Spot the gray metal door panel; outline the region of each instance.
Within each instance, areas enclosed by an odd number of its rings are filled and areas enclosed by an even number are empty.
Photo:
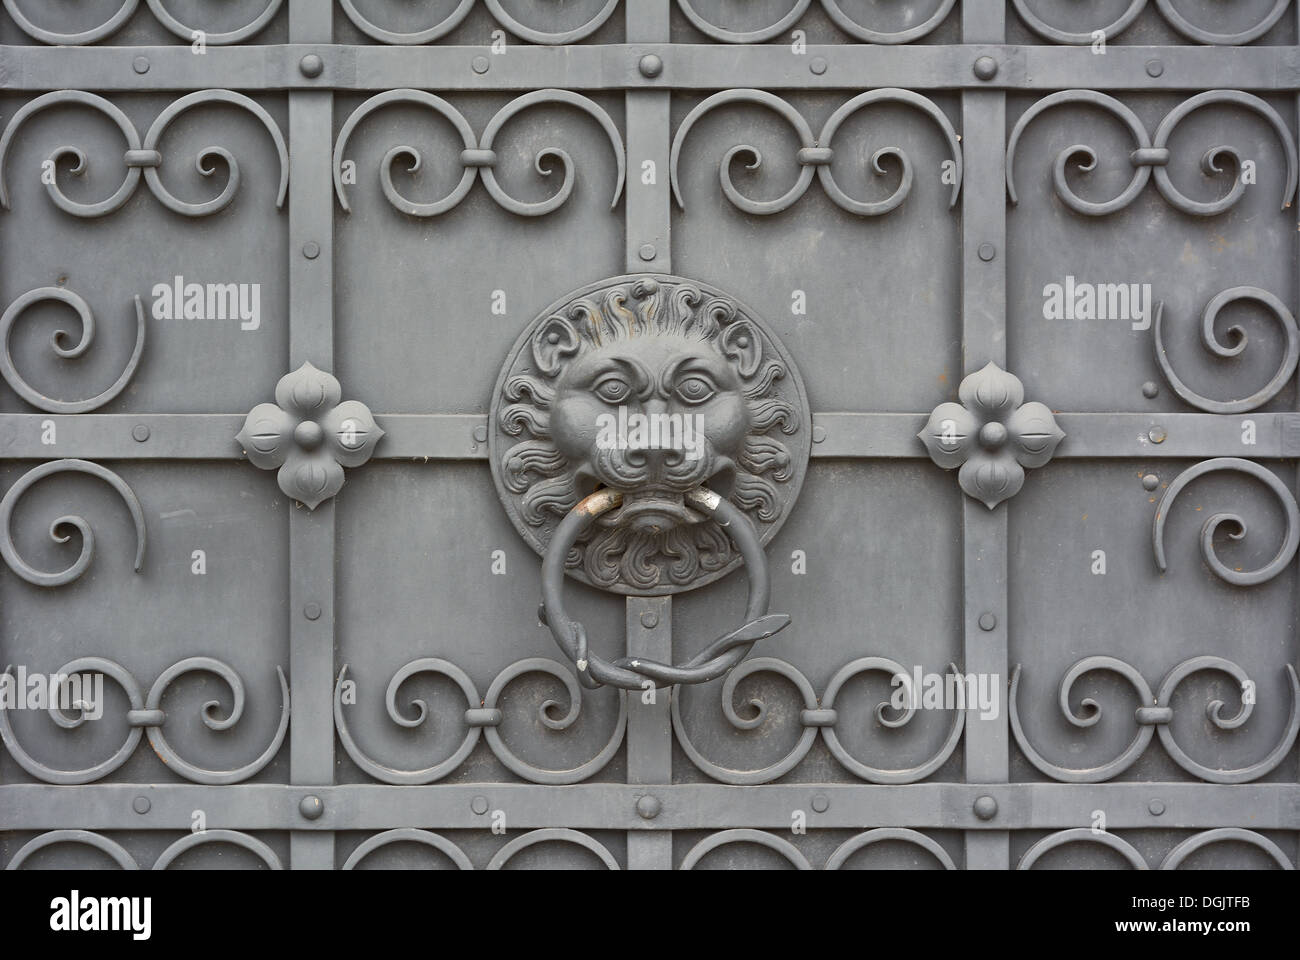
[[[7,309],[0,403],[0,663],[36,676],[68,668],[105,674],[102,719],[16,708],[0,714],[0,862],[10,867],[433,868],[1292,868],[1297,864],[1296,475],[1296,11],[1293,4],[1185,2],[587,0],[104,2],[55,7],[17,0],[0,17],[0,118],[4,125],[0,305]],[[743,616],[753,565],[717,576],[743,549],[702,514],[576,474],[552,395],[573,354],[662,336],[686,315],[750,389],[741,470],[708,478],[763,542],[771,602]],[[897,672],[984,677],[997,710],[891,706]],[[540,560],[576,501],[622,504],[571,547],[560,621]],[[703,657],[748,619],[716,680],[597,683],[598,669],[640,677]],[[229,284],[258,294],[256,319],[218,308]],[[670,535],[636,524],[637,508],[695,525]],[[777,361],[781,377],[746,368],[750,349]],[[1074,293],[1098,286],[1091,315]]]

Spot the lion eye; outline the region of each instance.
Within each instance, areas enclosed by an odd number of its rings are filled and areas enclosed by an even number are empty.
[[[632,390],[627,383],[616,377],[610,377],[603,380],[594,387],[594,391],[599,398],[606,402],[614,404],[620,403],[627,399]]]
[[[710,382],[699,376],[691,376],[683,379],[677,384],[676,393],[683,401],[693,404],[700,404],[714,397],[714,388]]]

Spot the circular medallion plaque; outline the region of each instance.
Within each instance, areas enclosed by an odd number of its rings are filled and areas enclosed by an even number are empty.
[[[602,487],[623,493],[622,507],[601,517],[567,554],[566,573],[587,584],[621,594],[662,595],[693,589],[722,577],[742,562],[729,537],[714,521],[688,505],[684,494],[701,485],[732,502],[753,524],[765,544],[785,521],[802,484],[810,451],[811,418],[801,377],[783,344],[750,308],[709,285],[673,276],[633,274],[586,286],[552,305],[526,326],[506,360],[492,396],[488,453],[497,490],[518,532],[541,555],[560,520],[581,500]]]

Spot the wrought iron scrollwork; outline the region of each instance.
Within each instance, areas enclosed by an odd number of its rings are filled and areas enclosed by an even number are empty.
[[[1202,525],[1200,543],[1202,556],[1212,571],[1223,580],[1237,586],[1251,586],[1271,580],[1290,564],[1300,546],[1300,508],[1293,493],[1272,471],[1255,462],[1233,457],[1220,457],[1201,462],[1183,471],[1169,484],[1157,506],[1152,529],[1152,541],[1156,565],[1162,574],[1168,569],[1164,544],[1164,529],[1172,504],[1183,488],[1199,477],[1216,472],[1239,472],[1254,477],[1270,488],[1285,512],[1285,534],[1277,552],[1271,561],[1257,570],[1247,571],[1229,567],[1220,560],[1214,547],[1214,537],[1220,525],[1229,524],[1237,529],[1228,535],[1239,542],[1248,534],[1244,518],[1234,513],[1214,513]]]
[[[1146,750],[1155,730],[1169,756],[1186,771],[1203,780],[1216,783],[1246,783],[1273,771],[1287,756],[1300,730],[1300,682],[1291,663],[1285,667],[1291,690],[1290,713],[1282,739],[1266,757],[1254,763],[1235,769],[1210,768],[1194,760],[1175,742],[1170,724],[1173,718],[1172,699],[1176,686],[1193,673],[1212,669],[1230,675],[1244,690],[1240,710],[1233,718],[1222,718],[1223,701],[1213,700],[1206,707],[1207,718],[1218,730],[1230,730],[1244,725],[1252,713],[1254,701],[1244,691],[1252,688],[1246,672],[1234,662],[1215,656],[1198,656],[1172,667],[1154,693],[1139,672],[1128,663],[1110,656],[1093,656],[1078,661],[1062,677],[1058,698],[1063,715],[1077,728],[1094,726],[1102,717],[1102,707],[1090,697],[1082,700],[1083,715],[1076,714],[1070,704],[1070,692],[1075,682],[1085,673],[1100,670],[1116,673],[1130,683],[1137,694],[1139,705],[1134,714],[1135,737],[1119,756],[1100,766],[1085,769],[1065,768],[1047,761],[1034,747],[1025,733],[1016,707],[1021,666],[1017,664],[1012,677],[1009,700],[1010,726],[1020,750],[1038,770],[1058,781],[1073,783],[1095,783],[1112,779],[1129,769]]]
[[[790,681],[799,692],[803,707],[797,714],[803,729],[797,743],[784,758],[761,769],[741,770],[720,766],[705,757],[688,736],[681,713],[679,689],[674,688],[671,699],[671,717],[675,735],[685,754],[698,769],[719,781],[730,784],[749,785],[770,782],[790,772],[805,758],[819,730],[830,751],[852,774],[871,783],[896,784],[919,782],[934,773],[952,756],[964,728],[965,710],[955,710],[949,733],[940,749],[925,762],[908,768],[883,768],[869,765],[854,757],[844,746],[834,731],[840,719],[834,702],[840,690],[851,679],[863,673],[878,671],[900,678],[906,689],[910,690],[910,674],[900,663],[885,657],[857,658],[836,672],[820,699],[804,674],[787,661],[764,656],[743,663],[727,675],[720,692],[723,713],[734,728],[747,731],[761,727],[769,717],[766,703],[752,698],[747,703],[756,713],[744,719],[735,710],[734,691],[741,680],[757,673],[771,673]],[[897,717],[888,717],[889,701],[876,705],[875,719],[886,729],[897,729],[907,724],[917,712],[911,697]],[[955,665],[950,665],[955,675],[959,673]]]
[[[60,414],[74,414],[92,411],[108,403],[120,394],[130,382],[140,362],[145,344],[146,332],[145,313],[139,296],[134,297],[137,330],[134,348],[125,368],[113,385],[96,396],[85,400],[65,401],[48,397],[27,383],[17,369],[10,351],[10,337],[15,323],[23,312],[39,302],[59,302],[70,306],[77,314],[81,327],[81,334],[78,342],[70,346],[66,345],[67,331],[57,330],[50,341],[54,352],[63,359],[73,359],[84,355],[94,341],[96,326],[90,305],[77,293],[62,287],[44,287],[27,292],[13,302],[0,318],[0,374],[12,389],[29,404],[43,411]]]
[[[342,126],[334,151],[334,180],[339,203],[345,212],[352,212],[345,190],[343,169],[347,146],[356,127],[374,112],[397,103],[427,107],[452,124],[464,144],[460,159],[464,169],[458,185],[444,199],[425,203],[409,200],[400,193],[393,181],[393,168],[399,159],[407,161],[409,173],[417,173],[423,165],[423,157],[414,146],[402,145],[389,149],[380,166],[381,187],[390,204],[407,215],[424,218],[441,215],[456,207],[472,189],[475,179],[481,177],[486,190],[503,209],[520,216],[535,217],[554,212],[570,198],[576,182],[574,159],[560,147],[545,147],[536,154],[534,168],[543,178],[552,175],[551,162],[558,162],[563,171],[563,180],[557,191],[545,201],[525,202],[510,195],[498,182],[494,169],[498,158],[493,146],[506,123],[524,110],[543,105],[572,106],[595,119],[610,142],[617,162],[617,180],[610,209],[616,207],[625,187],[626,159],[622,137],[609,114],[591,99],[571,91],[552,89],[533,91],[517,97],[496,113],[487,125],[480,140],[461,112],[443,98],[423,91],[406,89],[380,93],[359,106]]]
[[[1284,870],[1293,870],[1295,866],[1283,851],[1271,840],[1257,832],[1241,828],[1231,827],[1206,830],[1197,833],[1176,845],[1159,864],[1159,870],[1177,869],[1189,855],[1206,846],[1225,841],[1241,842],[1262,850]],[[1029,870],[1044,854],[1071,843],[1094,843],[1119,852],[1134,869],[1147,871],[1150,867],[1143,855],[1129,842],[1108,831],[1096,831],[1090,828],[1072,828],[1052,833],[1035,843],[1022,857],[1017,866],[1017,870]]]
[[[582,23],[567,30],[547,31],[528,25],[509,12],[499,0],[484,0],[484,6],[496,21],[513,35],[527,42],[542,45],[561,45],[579,42],[594,33],[608,21],[619,5],[619,0],[607,0],[595,14]],[[449,34],[464,21],[474,6],[476,0],[461,0],[455,8],[439,21],[421,30],[403,32],[386,29],[361,13],[354,0],[339,0],[339,4],[351,22],[366,35],[383,43],[395,45],[418,45],[433,42]]]
[[[110,37],[125,25],[137,12],[141,0],[124,0],[118,10],[98,26],[74,33],[62,33],[39,27],[23,10],[19,0],[4,0],[4,7],[19,28],[30,37],[46,44],[66,46],[92,44]],[[198,26],[184,23],[169,11],[164,0],[146,0],[149,9],[164,28],[187,42],[191,42],[201,33],[204,44],[215,45],[227,45],[240,43],[257,35],[274,19],[283,6],[284,0],[268,0],[264,9],[252,20],[237,29],[221,32],[208,32]]]
[[[136,532],[135,572],[139,572],[142,566],[146,541],[146,527],[143,510],[136,495],[119,475],[95,463],[78,459],[62,459],[41,464],[28,471],[14,483],[0,500],[0,555],[11,570],[27,582],[44,587],[60,586],[74,581],[83,574],[93,560],[95,544],[93,529],[85,519],[77,515],[65,515],[54,520],[49,527],[50,538],[57,543],[66,543],[71,535],[60,531],[69,528],[75,529],[81,537],[82,547],[77,560],[64,570],[54,573],[38,570],[26,562],[19,554],[13,540],[11,522],[18,501],[27,490],[44,478],[59,473],[79,473],[98,478],[109,484],[121,497],[129,510]]]
[[[1214,327],[1219,313],[1228,304],[1244,300],[1257,302],[1266,307],[1281,328],[1286,340],[1285,352],[1275,373],[1266,385],[1247,397],[1239,400],[1223,401],[1210,399],[1195,392],[1176,374],[1166,354],[1162,330],[1163,302],[1156,304],[1153,327],[1155,358],[1166,380],[1180,399],[1198,408],[1215,414],[1233,414],[1252,410],[1269,401],[1283,389],[1293,376],[1300,360],[1300,331],[1292,314],[1280,298],[1265,290],[1250,286],[1238,286],[1221,292],[1211,299],[1204,309],[1201,321],[1201,340],[1206,349],[1218,357],[1229,358],[1240,356],[1248,346],[1248,336],[1241,326],[1232,326],[1227,332],[1234,342],[1228,347],[1218,340]]]
[[[815,173],[829,198],[840,208],[859,216],[880,216],[897,208],[909,195],[914,180],[913,166],[906,152],[897,147],[884,147],[872,153],[871,168],[878,177],[889,173],[882,161],[890,157],[901,166],[900,184],[889,197],[879,201],[864,201],[849,196],[837,184],[830,168],[835,155],[832,140],[842,124],[857,111],[879,103],[897,103],[913,107],[931,118],[944,134],[954,160],[953,183],[948,206],[955,206],[962,183],[962,155],[957,134],[944,113],[930,100],[911,91],[895,88],[883,88],[862,93],[839,107],[824,124],[820,135],[815,137],[811,128],[800,112],[781,97],[758,89],[739,89],[723,91],[706,98],[687,115],[676,132],[670,153],[670,176],[673,193],[679,208],[685,209],[678,167],[682,148],[693,126],[708,113],[723,106],[740,103],[756,104],[771,110],[791,124],[801,144],[797,156],[801,169],[796,183],[780,198],[757,201],[743,195],[731,179],[731,163],[738,158],[748,158],[747,169],[760,170],[763,157],[756,147],[746,144],[735,145],[725,153],[718,168],[722,191],[731,203],[744,212],[757,215],[771,215],[789,208],[805,194]]]
[[[1232,161],[1232,185],[1224,196],[1214,201],[1199,201],[1188,197],[1173,184],[1166,169],[1171,157],[1168,142],[1179,123],[1193,111],[1215,104],[1230,104],[1259,115],[1272,126],[1286,155],[1287,174],[1280,205],[1284,211],[1290,204],[1297,188],[1297,151],[1292,134],[1280,115],[1266,102],[1255,95],[1235,90],[1212,90],[1190,97],[1164,117],[1152,139],[1140,118],[1130,108],[1112,96],[1095,91],[1078,89],[1055,92],[1036,102],[1018,118],[1008,141],[1006,160],[1007,193],[1013,206],[1019,202],[1014,180],[1014,160],[1020,137],[1031,121],[1049,109],[1069,102],[1099,108],[1120,120],[1129,129],[1137,146],[1128,156],[1135,173],[1121,194],[1107,201],[1088,201],[1074,192],[1066,178],[1066,167],[1074,160],[1083,173],[1096,169],[1098,154],[1090,145],[1076,144],[1059,151],[1052,170],[1056,195],[1071,209],[1086,216],[1103,216],[1125,208],[1138,196],[1154,174],[1157,190],[1166,201],[1182,212],[1197,216],[1215,216],[1235,206],[1247,188],[1238,175],[1242,157],[1236,148],[1225,145],[1212,146],[1202,157],[1201,168],[1208,177],[1226,172],[1220,163],[1224,157]]]
[[[1235,33],[1222,33],[1208,30],[1195,24],[1178,10],[1172,0],[1155,0],[1157,8],[1166,21],[1181,35],[1196,42],[1212,45],[1238,45],[1248,43],[1262,36],[1276,25],[1290,5],[1291,0],[1275,0],[1266,14],[1253,25]],[[1063,44],[1089,45],[1095,42],[1099,33],[1107,40],[1111,40],[1128,28],[1146,8],[1148,0],[1131,0],[1127,7],[1113,20],[1090,31],[1068,31],[1053,25],[1037,14],[1029,0],[1012,0],[1019,16],[1028,27],[1042,37]]]
[[[928,35],[946,19],[955,5],[956,0],[936,0],[934,11],[913,25],[898,31],[878,30],[852,19],[841,7],[839,0],[821,0],[821,4],[828,18],[848,35],[863,42],[879,44],[904,44]],[[772,23],[750,30],[732,30],[708,20],[696,10],[691,0],[677,0],[678,7],[695,28],[713,39],[726,43],[743,44],[762,43],[781,35],[796,25],[811,6],[812,0],[792,0],[791,9]]]
[[[164,738],[162,730],[167,718],[162,708],[162,701],[167,688],[180,675],[197,671],[215,674],[227,683],[233,698],[232,708],[224,718],[215,716],[221,703],[214,700],[205,702],[201,710],[202,720],[209,729],[220,731],[232,728],[241,719],[245,701],[244,684],[236,672],[225,663],[209,657],[191,657],[172,665],[159,676],[145,698],[134,676],[116,661],[100,657],[81,657],[62,666],[55,674],[69,676],[88,673],[100,673],[116,682],[126,694],[129,706],[127,717],[130,730],[122,746],[110,757],[91,767],[78,770],[62,770],[49,767],[32,757],[17,740],[7,710],[0,706],[0,738],[15,762],[31,775],[44,782],[62,785],[92,783],[117,770],[131,757],[145,732],[154,751],[169,769],[193,782],[208,785],[225,785],[246,781],[266,767],[282,746],[288,729],[291,708],[288,683],[282,670],[276,667],[282,697],[281,712],[277,729],[270,743],[257,759],[236,769],[214,770],[200,767],[184,759]],[[53,702],[47,711],[54,722],[65,729],[76,729],[86,721],[86,706],[80,706],[77,717],[69,717]]]
[[[428,704],[419,698],[410,702],[417,714],[413,717],[403,716],[397,704],[398,690],[406,680],[418,674],[441,675],[453,681],[462,690],[468,705],[462,715],[468,729],[459,746],[450,756],[432,766],[415,770],[398,769],[373,760],[360,747],[347,726],[343,695],[349,666],[343,666],[335,686],[334,713],[337,732],[346,752],[358,766],[375,779],[391,784],[428,784],[441,780],[456,770],[472,752],[484,731],[491,752],[511,771],[530,782],[553,785],[578,783],[591,777],[605,767],[619,749],[625,733],[627,713],[626,696],[619,692],[619,715],[609,740],[596,756],[575,768],[560,770],[540,768],[521,759],[507,747],[498,729],[503,718],[500,702],[505,689],[518,677],[531,673],[544,673],[563,683],[569,698],[568,711],[561,717],[552,716],[552,710],[560,704],[548,698],[537,707],[540,722],[553,731],[567,730],[579,717],[582,703],[580,687],[569,672],[556,662],[542,658],[528,658],[507,666],[490,684],[486,697],[481,700],[470,677],[449,661],[437,658],[421,658],[404,665],[389,682],[385,700],[388,716],[405,729],[419,727],[429,718]]]
[[[165,187],[158,172],[165,159],[159,148],[165,133],[178,116],[194,108],[215,103],[239,107],[253,114],[270,133],[278,155],[280,169],[276,207],[283,207],[287,196],[289,171],[287,144],[277,124],[267,111],[254,100],[236,91],[216,89],[193,92],[176,100],[157,117],[142,142],[133,122],[112,102],[96,94],[75,90],[61,90],[42,95],[24,105],[9,121],[0,139],[0,206],[9,211],[11,205],[5,177],[5,167],[16,133],[29,118],[52,107],[77,104],[99,111],[115,123],[127,143],[124,159],[126,179],[111,197],[94,203],[82,203],[65,196],[54,177],[44,185],[55,206],[73,216],[89,219],[102,217],[118,211],[134,196],[142,177],[149,189],[164,206],[181,215],[194,218],[212,215],[230,206],[238,191],[242,176],[238,162],[231,152],[220,146],[205,147],[195,158],[196,171],[207,179],[219,170],[213,161],[220,160],[227,168],[228,178],[219,196],[199,204],[180,200]],[[70,174],[77,177],[87,172],[89,161],[86,151],[74,146],[58,146],[49,159],[54,163],[70,158],[76,162]]]

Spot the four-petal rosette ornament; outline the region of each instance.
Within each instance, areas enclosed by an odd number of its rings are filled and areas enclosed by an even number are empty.
[[[351,400],[341,402],[342,390],[337,378],[305,362],[299,369],[282,377],[275,390],[276,403],[259,403],[249,414],[237,438],[251,463],[262,469],[278,469],[277,481],[282,491],[313,509],[336,494],[344,484],[344,467],[355,468],[368,461],[383,433],[365,404]]]
[[[1045,466],[1066,434],[1058,427],[1050,408],[1039,402],[1023,403],[1024,389],[1021,380],[992,363],[964,378],[958,390],[961,403],[945,402],[935,408],[925,428],[918,434],[933,461],[945,469],[960,467],[958,479],[962,490],[991,509],[1016,494],[1024,483],[1024,469]]]

